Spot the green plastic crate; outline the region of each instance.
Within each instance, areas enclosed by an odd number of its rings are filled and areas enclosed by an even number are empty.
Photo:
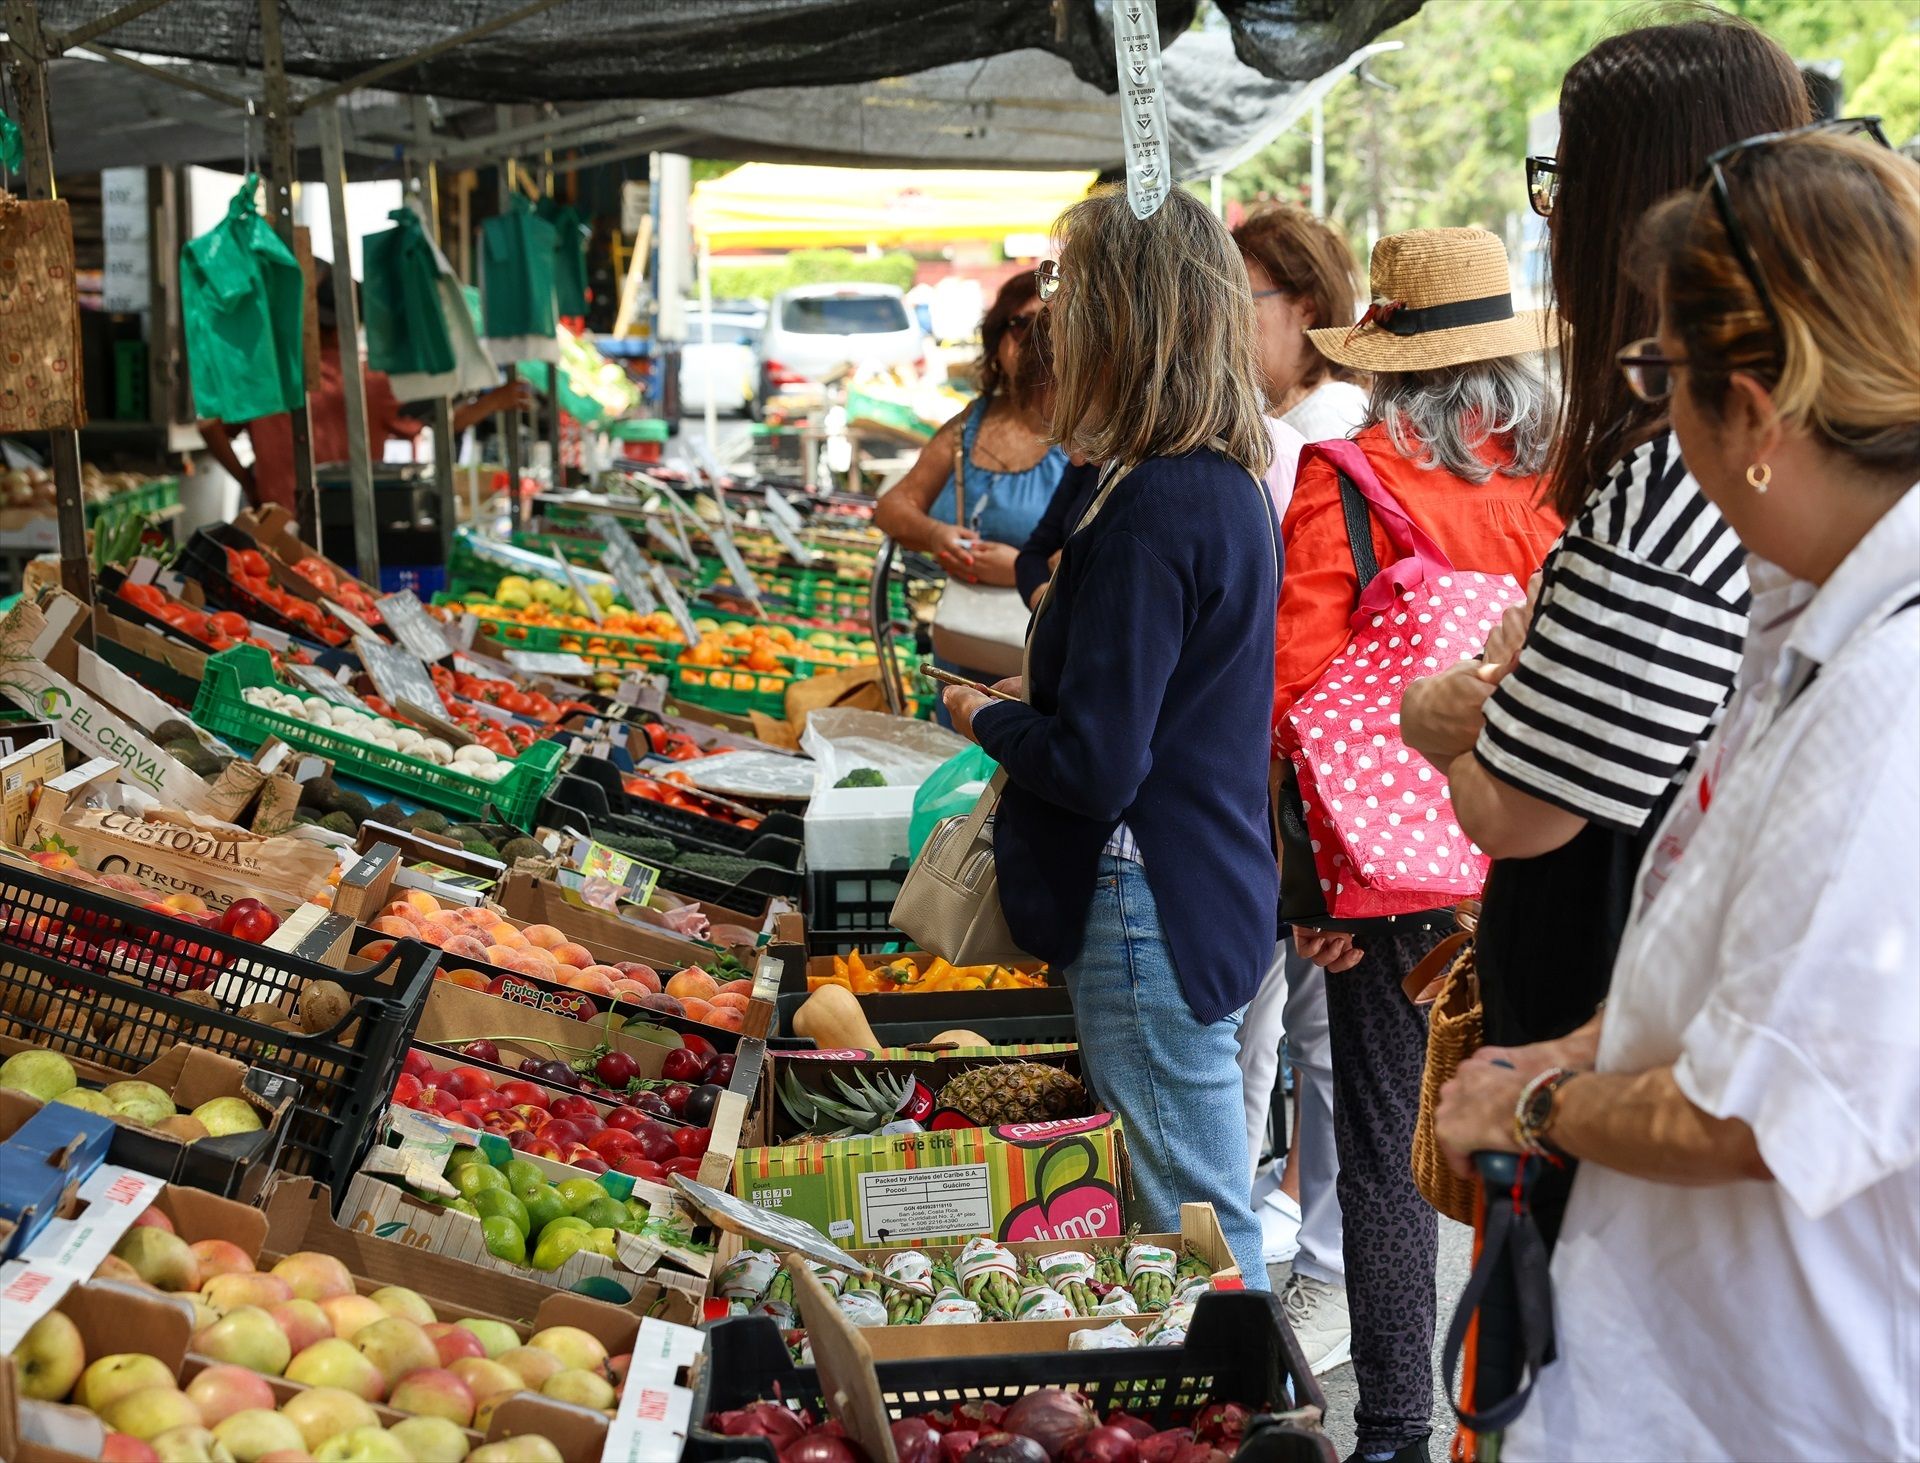
[[[491,805],[508,823],[530,829],[540,804],[555,779],[564,751],[558,742],[538,741],[520,753],[507,777],[490,784],[433,763],[369,745],[301,719],[250,705],[241,693],[249,687],[277,685],[270,656],[257,646],[240,645],[211,657],[193,711],[195,721],[218,735],[256,746],[271,735],[292,746],[330,758],[344,777],[395,792],[448,813],[477,818]]]
[[[180,500],[180,481],[172,476],[156,479],[141,487],[85,506],[85,519],[88,527],[95,527],[104,521],[115,521],[134,516],[145,516],[178,504]]]

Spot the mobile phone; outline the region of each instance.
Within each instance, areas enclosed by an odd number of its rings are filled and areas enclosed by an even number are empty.
[[[921,667],[920,674],[927,680],[942,684],[967,688],[993,699],[1016,702],[1020,699],[973,680],[959,676],[936,667]]]

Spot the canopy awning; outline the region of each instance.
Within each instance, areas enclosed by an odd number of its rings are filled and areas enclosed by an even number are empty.
[[[957,242],[1022,233],[1045,234],[1063,209],[1084,195],[1096,175],[1092,172],[1039,172],[861,169],[750,163],[724,176],[695,185],[690,210],[694,227],[715,248],[797,248],[824,245],[892,246]]]

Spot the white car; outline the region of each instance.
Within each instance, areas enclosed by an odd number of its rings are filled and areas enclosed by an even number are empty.
[[[881,368],[919,365],[924,354],[924,336],[907,307],[903,292],[896,287],[869,283],[807,285],[776,294],[770,307],[761,345],[759,405],[787,385],[819,381],[842,365]]]
[[[686,337],[680,351],[679,390],[681,411],[690,415],[705,412],[710,382],[717,412],[751,412],[759,380],[760,338],[765,316],[758,312],[713,312],[711,320],[712,344],[707,343],[707,317],[697,309],[686,314]]]

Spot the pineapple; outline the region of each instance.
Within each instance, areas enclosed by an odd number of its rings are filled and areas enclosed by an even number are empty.
[[[1062,1069],[1040,1063],[1024,1061],[977,1067],[945,1083],[935,1105],[961,1112],[983,1126],[993,1126],[1087,1116],[1090,1098],[1079,1080]]]

